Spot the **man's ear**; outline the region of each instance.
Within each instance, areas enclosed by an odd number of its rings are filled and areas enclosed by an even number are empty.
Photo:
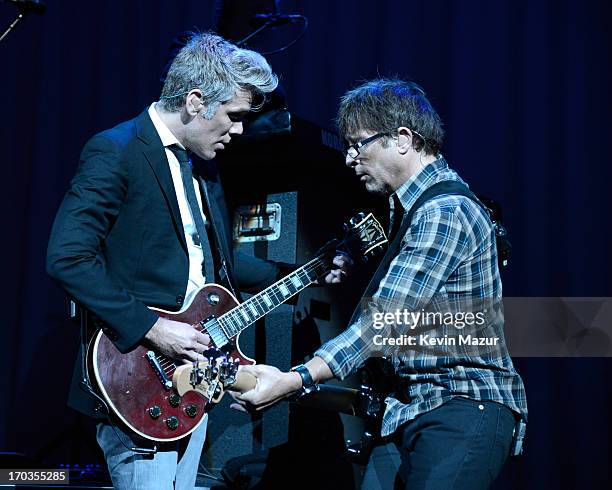
[[[397,131],[398,147],[398,151],[403,155],[407,153],[413,145],[413,133],[409,128],[405,127],[400,127]]]
[[[188,114],[192,116],[196,115],[201,111],[205,109],[203,101],[202,92],[198,89],[193,89],[187,94],[186,99],[186,103],[185,108]]]

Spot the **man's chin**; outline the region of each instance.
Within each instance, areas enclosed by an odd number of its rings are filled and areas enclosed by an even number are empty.
[[[209,149],[201,153],[197,152],[194,152],[200,159],[205,160],[211,160],[215,158],[216,156],[216,150],[212,149]]]
[[[220,143],[219,142],[218,147],[213,147],[208,149],[207,152],[207,158],[203,159],[209,160],[213,159],[216,157],[217,153],[221,152],[225,149],[225,145],[224,145]]]
[[[384,194],[384,190],[379,187],[381,186],[376,185],[376,183],[370,180],[369,180],[364,184],[365,190],[369,193],[378,195],[382,195]]]

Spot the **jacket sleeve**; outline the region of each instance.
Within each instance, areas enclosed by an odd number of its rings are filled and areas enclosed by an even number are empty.
[[[113,280],[105,264],[104,251],[105,239],[111,230],[128,192],[129,178],[127,166],[122,163],[119,148],[110,138],[99,135],[91,139],[84,148],[78,170],[58,211],[51,233],[47,254],[47,272],[74,298],[97,317],[107,329],[107,334],[121,352],[127,352],[136,346],[159,317]]]

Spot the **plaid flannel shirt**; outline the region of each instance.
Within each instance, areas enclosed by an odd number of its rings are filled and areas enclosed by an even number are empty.
[[[458,195],[440,195],[426,202],[415,212],[411,224],[402,240],[400,252],[392,261],[373,298],[419,309],[424,302],[449,301],[465,298],[490,298],[501,301],[502,289],[497,262],[495,235],[490,219],[479,205],[467,197]],[[506,348],[502,345],[496,356],[440,356],[423,353],[409,356],[401,353],[393,358],[397,374],[402,381],[402,393],[393,393],[387,398],[381,433],[383,437],[395,432],[399,426],[457,396],[497,402],[505,405],[526,422],[527,416],[526,396],[522,380],[515,370]],[[335,377],[342,379],[361,367],[372,351],[362,336],[363,313],[347,330],[324,344],[314,353],[327,363]],[[437,182],[451,180],[462,181],[441,156],[436,162],[428,165],[402,185],[390,199],[391,211],[393,215],[394,200],[398,200],[407,212],[422,192]],[[496,334],[503,339],[503,310],[494,328]]]

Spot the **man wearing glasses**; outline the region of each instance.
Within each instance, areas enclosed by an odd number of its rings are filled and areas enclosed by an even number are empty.
[[[523,384],[503,344],[490,349],[465,347],[454,349],[448,334],[439,340],[448,345],[425,348],[432,336],[423,322],[407,323],[388,309],[381,312],[370,311],[372,304],[401,306],[405,316],[423,314],[436,305],[472,304],[478,301],[501,300],[501,288],[494,229],[487,213],[440,153],[443,136],[442,123],[420,86],[397,79],[375,79],[348,92],[341,101],[338,117],[339,134],[347,140],[346,161],[369,192],[388,196],[391,212],[390,247],[364,296],[369,307],[357,311],[345,332],[321,346],[309,361],[285,374],[272,366],[251,366],[244,369],[259,378],[256,388],[237,397],[242,402],[260,409],[310,386],[334,378],[342,379],[360,368],[377,349],[393,360],[397,390],[388,394],[381,428],[382,443],[373,450],[362,484],[363,489],[387,488],[478,489],[489,488],[510,455],[520,453],[527,411]],[[403,335],[396,338],[424,342],[420,348],[401,348],[379,343],[374,349],[377,327],[371,318],[387,318],[390,313],[394,330]],[[503,315],[496,311],[486,323],[489,332],[503,343]],[[459,321],[434,325],[446,333],[464,326]],[[434,187],[455,190],[433,193]]]

